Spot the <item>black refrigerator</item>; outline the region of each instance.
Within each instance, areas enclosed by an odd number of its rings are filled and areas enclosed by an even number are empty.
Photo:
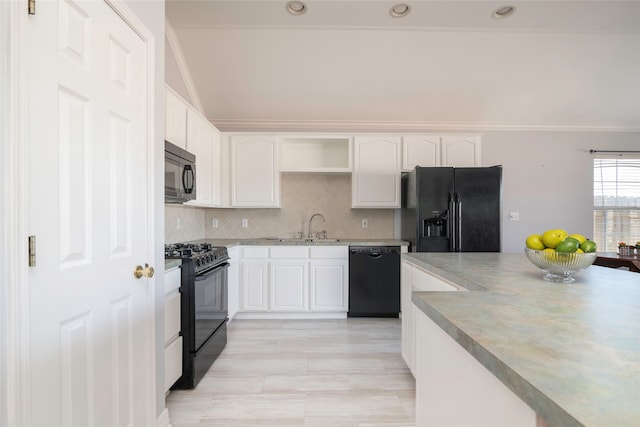
[[[492,167],[467,167],[463,168],[443,167],[418,167],[402,176],[401,238],[410,242],[410,252],[500,252],[502,173],[502,166]]]

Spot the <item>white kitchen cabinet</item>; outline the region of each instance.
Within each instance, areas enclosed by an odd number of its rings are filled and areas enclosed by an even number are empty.
[[[270,291],[270,311],[306,311],[308,308],[307,260],[272,260],[269,265],[270,269],[270,279],[269,283]]]
[[[413,170],[415,166],[428,167],[446,166],[453,167],[469,167],[480,166],[481,135],[450,135],[424,134],[422,135],[413,135],[403,136],[402,141],[402,171],[407,172]]]
[[[461,167],[472,167],[481,165],[480,153],[481,137],[474,135],[453,135],[442,137],[442,166]]]
[[[300,318],[345,317],[348,309],[348,246],[247,246],[242,249],[241,308],[236,317],[253,318],[281,318],[294,316]]]
[[[188,107],[187,103],[168,87],[166,87],[165,94],[165,140],[166,140],[186,150],[187,122],[187,111]]]
[[[416,318],[415,307],[411,301],[411,296],[412,292],[438,291],[457,291],[461,289],[448,283],[443,280],[423,271],[407,262],[403,260],[401,268],[401,309],[402,313],[401,328],[401,352],[402,356],[413,375],[416,376],[416,324],[415,326]]]
[[[278,163],[279,153],[276,136],[231,136],[231,203],[233,207],[275,208],[280,206],[280,175]]]
[[[213,167],[214,148],[216,130],[208,121],[203,118],[194,110],[189,108],[187,114],[187,141],[186,150],[196,156],[196,199],[187,203],[193,205],[213,205],[214,170]]]
[[[354,169],[352,175],[352,208],[395,208],[400,207],[400,183],[401,161],[401,137],[383,136],[370,136],[368,137],[356,137],[354,141]]]
[[[340,259],[327,259],[325,260],[310,260],[310,310],[320,312],[324,311],[341,312],[348,312],[348,260]]]
[[[234,318],[240,307],[240,247],[236,246],[228,249],[229,260],[228,279],[228,316],[231,321]]]
[[[415,166],[428,167],[434,167],[441,166],[441,137],[438,135],[412,135],[402,137],[402,170],[407,172],[413,170]]]
[[[164,334],[164,389],[166,393],[169,389],[182,374],[182,337],[180,336],[181,326],[181,296],[179,292],[181,277],[181,270],[179,266],[165,271],[165,287]]]

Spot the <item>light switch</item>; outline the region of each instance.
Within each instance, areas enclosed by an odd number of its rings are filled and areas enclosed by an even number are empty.
[[[509,215],[509,220],[512,221],[518,221],[519,219],[519,212],[510,212]]]

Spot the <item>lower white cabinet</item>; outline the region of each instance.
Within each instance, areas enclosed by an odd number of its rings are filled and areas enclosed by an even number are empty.
[[[275,260],[270,262],[270,309],[273,311],[306,311],[308,307],[307,260]]]
[[[182,337],[179,336],[181,328],[181,312],[180,295],[179,291],[181,278],[181,272],[180,267],[175,267],[165,272],[165,295],[164,344],[164,389],[166,393],[169,389],[182,374]]]
[[[330,313],[341,313],[345,315],[348,309],[348,246],[270,246],[242,247],[241,274],[241,304],[239,316],[255,315],[261,313],[277,314]]]
[[[423,271],[407,262],[403,261],[401,267],[401,309],[402,313],[401,328],[401,353],[404,360],[414,376],[416,376],[416,310],[411,300],[411,296],[412,292],[433,291],[458,291],[460,289],[428,273]]]

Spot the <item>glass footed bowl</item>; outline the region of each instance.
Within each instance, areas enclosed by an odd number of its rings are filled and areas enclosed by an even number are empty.
[[[574,283],[575,279],[573,277],[576,273],[592,265],[597,256],[597,252],[587,253],[572,253],[548,252],[533,250],[525,247],[525,253],[527,257],[533,264],[547,273],[543,278],[544,280],[559,283]]]

